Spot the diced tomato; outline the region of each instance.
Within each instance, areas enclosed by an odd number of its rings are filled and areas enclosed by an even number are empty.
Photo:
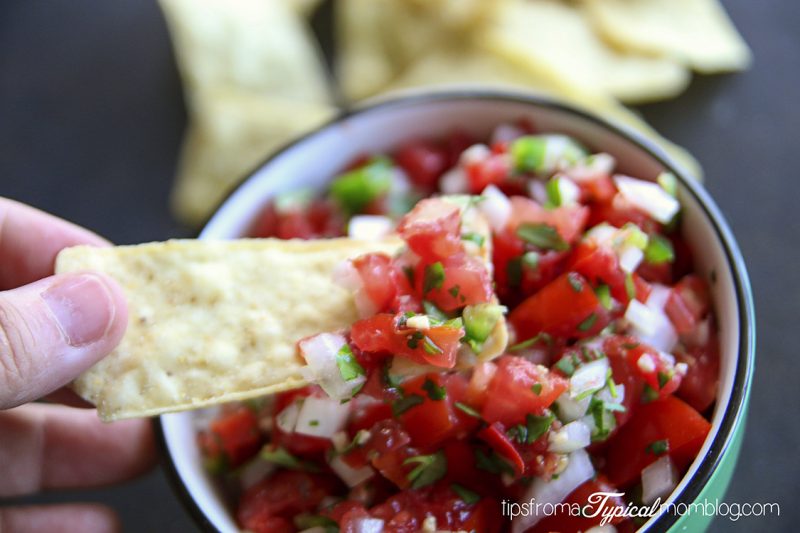
[[[292,521],[294,516],[301,513],[315,511],[324,498],[336,494],[342,490],[340,483],[333,476],[322,474],[313,474],[288,470],[281,470],[246,490],[241,498],[236,516],[241,527],[254,533],[279,533],[296,531]]]
[[[502,183],[509,176],[512,169],[512,165],[510,157],[503,153],[493,153],[484,159],[468,163],[465,168],[469,189],[471,194],[480,194],[487,186]]]
[[[629,222],[635,224],[648,234],[661,231],[661,225],[648,216],[647,214],[629,205],[617,194],[608,201],[598,203],[592,206],[591,214],[588,223],[591,228],[603,222],[607,222],[613,226],[620,228]]]
[[[376,312],[391,312],[402,289],[399,285],[407,284],[407,278],[402,274],[398,275],[390,257],[384,254],[375,253],[363,255],[353,260],[352,263],[363,283],[366,293],[375,306]]]
[[[690,333],[710,310],[710,300],[706,283],[694,273],[686,276],[675,285],[665,307],[665,311],[680,335]]]
[[[650,386],[653,391],[657,391],[659,397],[664,397],[673,393],[678,389],[682,379],[682,375],[676,372],[674,365],[652,347],[642,343],[636,343],[635,347],[625,350],[631,368],[635,369],[646,383]],[[642,359],[646,358],[646,364]]]
[[[476,142],[474,137],[470,134],[462,130],[455,130],[446,138],[446,148],[448,155],[448,168],[455,167],[458,163],[462,153]]]
[[[635,348],[640,343],[634,337],[615,335],[605,339],[603,343],[603,350],[608,356],[614,382],[624,386],[625,395],[622,404],[626,410],[622,412],[615,412],[617,426],[613,431],[615,432],[628,421],[633,414],[641,399],[645,382],[640,372],[633,367],[627,354],[628,350]]]
[[[639,406],[631,419],[612,439],[608,446],[604,471],[612,483],[621,487],[626,487],[637,481],[642,470],[658,458],[649,448],[655,441],[668,440],[668,453],[678,469],[682,470],[695,458],[710,429],[710,424],[693,408],[681,400],[673,396],[668,396],[662,399]]]
[[[584,337],[596,334],[608,323],[608,317],[592,288],[583,276],[573,272],[563,274],[524,301],[509,314],[509,321],[514,327],[519,340],[525,340],[543,332],[559,337]]]
[[[421,200],[412,210],[401,219],[397,229],[399,234],[406,242],[410,249],[427,261],[432,263],[462,252],[464,248],[460,236],[460,210],[458,206],[438,198]]]
[[[474,256],[461,253],[440,261],[444,274],[440,286],[429,287],[426,293],[426,282],[433,267],[428,264],[420,263],[415,277],[418,292],[422,299],[428,300],[444,311],[450,311],[461,308],[467,305],[490,302],[493,296],[492,285],[492,280],[482,260]]]
[[[617,192],[614,184],[610,176],[606,175],[603,175],[590,179],[578,181],[578,185],[581,191],[581,202],[596,203],[609,202]]]
[[[460,346],[460,340],[464,334],[463,327],[435,326],[423,331],[398,326],[404,315],[392,315],[383,313],[357,322],[351,328],[352,343],[360,350],[367,352],[400,355],[421,363],[426,363],[445,368],[452,368],[455,364],[457,352]]]
[[[527,414],[540,414],[556,400],[559,395],[567,389],[568,382],[560,376],[548,371],[546,367],[534,364],[522,358],[513,356],[503,356],[497,362],[497,370],[489,385],[486,402],[482,410],[482,417],[488,422],[501,422],[507,426],[524,422]]]
[[[533,529],[532,533],[587,531],[595,526],[599,526],[604,516],[615,516],[608,522],[612,525],[619,524],[624,517],[614,515],[614,508],[625,508],[626,502],[622,497],[612,496],[607,499],[596,500],[600,496],[592,496],[598,493],[607,493],[612,494],[620,492],[615,486],[611,484],[605,476],[600,474],[595,478],[585,482],[577,488],[565,499],[564,503],[570,506],[574,504],[585,510],[587,517],[567,512],[563,509],[540,520]]]
[[[422,402],[401,414],[400,419],[404,427],[410,436],[413,445],[424,448],[430,448],[454,436],[459,431],[460,425],[452,404],[452,399],[449,399],[445,385],[445,377],[441,374],[430,374],[410,380],[402,385],[405,397],[415,395],[422,398]],[[431,387],[435,390],[443,390],[444,397],[440,399],[432,399],[425,386]]]
[[[449,157],[446,149],[436,143],[427,141],[411,141],[400,148],[395,155],[394,159],[407,174],[413,183],[425,189],[433,189],[441,176],[448,167]]]
[[[616,254],[612,249],[605,247],[599,247],[591,242],[583,241],[575,248],[570,259],[570,268],[584,276],[595,286],[602,284],[608,284],[612,297],[625,305],[629,300],[625,285],[626,277],[625,273],[621,268]]]
[[[211,460],[218,460],[224,458],[225,464],[231,468],[235,468],[254,456],[260,448],[262,440],[258,427],[258,420],[254,412],[246,406],[242,405],[214,420],[210,425],[208,430],[201,433],[198,438],[199,443],[205,457]]]
[[[511,200],[512,213],[508,225],[515,231],[522,223],[541,223],[549,225],[555,228],[564,241],[570,243],[575,241],[584,231],[590,212],[588,207],[577,205],[559,207],[554,209],[546,209],[533,200],[515,195]]]
[[[525,471],[526,465],[521,455],[509,438],[505,435],[505,428],[498,422],[493,422],[492,424],[484,428],[478,432],[478,437],[486,442],[491,448],[511,465],[517,477],[522,476]]]
[[[687,364],[688,369],[677,392],[678,396],[700,412],[705,412],[713,403],[716,398],[719,379],[719,343],[716,333],[712,331],[707,342],[704,346],[698,346],[689,348],[684,351],[680,351],[675,354],[678,361]]]

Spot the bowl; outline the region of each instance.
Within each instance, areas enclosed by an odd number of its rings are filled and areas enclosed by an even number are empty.
[[[737,244],[721,212],[704,188],[689,176],[658,147],[626,127],[613,125],[585,112],[532,94],[501,91],[459,90],[443,92],[420,92],[371,102],[341,114],[338,118],[297,140],[270,157],[237,187],[219,208],[199,235],[201,239],[231,239],[245,236],[266,201],[279,192],[300,186],[323,187],[335,172],[361,154],[388,150],[413,137],[442,137],[455,128],[461,128],[480,138],[487,138],[496,124],[528,118],[542,131],[565,133],[616,157],[621,172],[644,178],[653,178],[666,169],[677,176],[684,213],[683,234],[694,250],[704,251],[696,257],[696,270],[712,282],[713,303],[719,326],[721,358],[719,387],[711,430],[699,454],[666,503],[674,503],[679,511],[692,504],[722,500],[740,451],[754,366],[755,327],[752,296],[746,269]],[[175,490],[201,528],[208,531],[237,531],[233,516],[216,482],[205,472],[195,438],[194,412],[163,415],[155,424],[168,475]],[[642,531],[703,530],[713,518],[696,507],[695,512],[682,514],[669,512],[655,516],[642,526]]]

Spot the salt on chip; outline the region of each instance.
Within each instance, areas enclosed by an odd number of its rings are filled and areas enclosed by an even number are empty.
[[[546,69],[586,90],[607,94],[626,102],[644,102],[675,96],[685,89],[691,79],[688,71],[680,62],[668,57],[655,57],[620,51],[609,47],[595,32],[584,10],[579,6],[569,5],[556,0],[541,0],[531,1],[517,0],[506,4],[499,10],[495,24],[481,34],[481,38],[487,47],[517,63],[522,68]]]
[[[320,125],[334,115],[335,109],[324,104],[267,98],[254,93],[227,89],[210,92],[199,102],[192,117],[185,137],[176,180],[172,195],[172,204],[175,212],[185,222],[195,226],[202,223],[240,180],[273,151],[303,133]]]
[[[190,107],[207,91],[222,87],[233,87],[275,98],[320,103],[330,101],[329,89],[319,51],[310,32],[301,19],[286,2],[268,0],[159,0],[167,20],[179,68],[185,84]]]
[[[129,316],[126,334],[116,349],[75,381],[74,388],[80,395],[97,406],[99,415],[104,421],[154,415],[261,396],[305,385],[300,370],[304,365],[296,350],[296,342],[305,336],[350,327],[358,317],[351,292],[337,285],[331,274],[336,266],[347,259],[371,252],[394,253],[401,245],[399,240],[369,242],[338,239],[311,241],[289,241],[274,239],[255,239],[232,241],[177,241],[105,248],[82,246],[65,249],[57,257],[57,273],[90,270],[107,273],[121,285],[128,300]]]
[[[750,64],[752,55],[747,45],[739,34],[718,0],[584,0],[594,26],[604,39],[622,49],[645,54],[673,57],[701,73],[713,73],[742,70]]]

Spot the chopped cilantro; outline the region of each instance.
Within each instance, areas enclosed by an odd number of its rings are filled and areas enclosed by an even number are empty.
[[[480,496],[476,493],[458,484],[453,483],[455,484],[451,484],[451,488],[459,497],[463,501],[468,505],[472,505],[476,503],[480,500]]]
[[[445,278],[445,271],[442,262],[437,262],[430,265],[426,266],[424,272],[423,293],[426,294],[432,290],[441,288]]]
[[[532,393],[533,391],[535,395],[540,395],[543,387],[541,383],[537,383],[531,386]]]
[[[514,469],[505,461],[499,456],[492,452],[487,455],[479,448],[475,450],[475,464],[477,468],[495,474],[508,473],[506,474],[514,475]]]
[[[318,426],[319,424],[319,420],[314,419],[309,421],[309,426],[314,427]]]
[[[513,345],[507,349],[513,352],[523,350],[532,346],[540,341],[545,342],[548,346],[552,345],[552,337],[545,332],[540,332],[539,334],[531,338]]]
[[[606,310],[610,310],[612,307],[612,299],[609,286],[605,284],[600,284],[595,288],[595,292],[601,304]]]
[[[570,357],[562,357],[554,366],[559,370],[566,376],[569,377],[573,375],[575,371],[575,365]]]
[[[526,443],[531,444],[534,442],[547,432],[556,418],[553,414],[537,416],[529,413],[526,417],[526,422],[527,434]]]
[[[654,389],[648,384],[644,384],[644,389],[642,395],[642,403],[648,403],[657,400],[659,396],[658,392]]]
[[[454,298],[457,298],[459,294],[460,290],[460,286],[457,284],[448,289],[448,293]]]
[[[596,313],[591,313],[585,320],[578,325],[577,329],[582,332],[589,331],[593,327],[597,320],[597,316]]]
[[[567,275],[567,279],[573,290],[578,293],[582,292],[583,287],[583,283],[580,277],[577,273],[572,272]]]
[[[455,407],[463,412],[468,415],[480,419],[481,417],[479,412],[473,408],[461,402],[455,402],[454,405]]]
[[[631,273],[626,273],[625,280],[625,285],[626,293],[629,299],[629,300],[633,300],[636,295],[636,289],[634,281]]]
[[[479,247],[482,247],[485,241],[485,237],[480,234],[472,232],[468,232],[461,235],[461,239],[465,241],[471,242],[475,244]]]
[[[354,356],[353,352],[348,344],[344,344],[340,349],[336,356],[336,362],[342,378],[346,381],[352,381],[360,376],[364,376],[366,372],[362,366],[358,362]]]
[[[393,416],[398,417],[410,409],[424,402],[424,398],[417,394],[411,394],[393,402],[392,407]]]
[[[669,448],[669,444],[668,440],[664,439],[662,440],[658,440],[651,443],[646,447],[646,452],[650,453],[654,455],[662,455],[668,452]]]
[[[412,349],[417,349],[419,346],[419,341],[423,340],[426,336],[420,331],[415,331],[408,336],[407,346]]]
[[[332,519],[328,517],[320,515],[301,514],[296,516],[293,521],[295,526],[298,530],[320,529],[326,533],[338,533],[339,531],[338,524]]]
[[[520,286],[522,277],[522,263],[521,258],[517,257],[509,260],[506,266],[506,270],[509,288],[515,288]]]
[[[558,232],[555,227],[542,223],[523,223],[518,228],[516,232],[518,237],[526,242],[542,249],[562,251],[569,249],[569,244],[565,242]]]
[[[428,396],[431,400],[438,401],[442,400],[446,398],[446,390],[444,386],[439,386],[429,378],[425,380],[425,381],[422,387],[427,393]]]
[[[447,471],[447,461],[444,452],[440,451],[434,454],[414,456],[407,459],[402,463],[405,465],[416,464],[413,470],[407,474],[407,478],[411,483],[411,489],[418,489],[432,484],[444,477]]]
[[[304,471],[313,472],[319,471],[318,467],[312,463],[300,459],[289,453],[285,448],[274,445],[267,445],[260,451],[260,457],[264,460],[285,468]]]
[[[658,379],[659,389],[663,389],[669,382],[671,380],[671,376],[667,373],[663,372],[658,372],[657,377]]]

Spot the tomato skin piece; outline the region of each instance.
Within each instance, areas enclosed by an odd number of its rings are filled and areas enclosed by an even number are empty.
[[[434,189],[440,177],[448,168],[449,155],[445,149],[436,143],[426,141],[416,140],[408,143],[401,147],[395,155],[394,159],[399,166],[406,172],[413,183],[425,189]]]
[[[592,495],[596,493],[616,493],[620,492],[604,475],[598,474],[596,478],[586,481],[565,498],[564,503],[569,505],[578,504],[582,509],[589,505],[588,513],[597,515],[590,517],[578,516],[564,512],[559,512],[541,519],[530,532],[533,533],[546,533],[556,531],[564,532],[579,531],[586,531],[601,524],[604,512],[613,512],[608,508],[626,508],[626,503],[622,497],[609,497],[602,508],[598,509],[590,503]],[[615,516],[608,523],[615,525],[623,521],[625,517]]]
[[[544,410],[551,405],[568,386],[567,380],[539,365],[534,364],[522,358],[513,356],[503,356],[497,362],[497,370],[489,385],[486,402],[481,412],[483,418],[490,423],[499,422],[507,426],[524,422],[527,414],[542,414]],[[533,389],[533,385],[542,385],[537,394]]]
[[[407,214],[402,218],[398,226],[397,231],[412,251],[421,257],[427,262],[432,263],[463,252],[464,248],[460,236],[460,230],[461,220],[459,207],[439,198],[430,198],[421,201]]]
[[[334,477],[324,474],[313,474],[289,470],[280,470],[273,475],[268,477],[246,490],[242,496],[236,513],[237,521],[244,529],[258,533],[279,533],[296,531],[291,520],[297,514],[314,511],[325,497],[341,492],[341,485]]]
[[[493,422],[492,424],[480,430],[477,435],[481,439],[485,441],[494,451],[509,462],[514,470],[516,477],[522,476],[525,471],[526,465],[521,455],[509,438],[505,435],[505,428],[498,422]]]
[[[625,426],[613,438],[609,443],[606,455],[606,464],[603,470],[612,483],[620,487],[627,487],[638,480],[642,470],[659,457],[646,450],[653,442],[666,439],[668,443],[668,453],[678,469],[683,470],[697,455],[710,429],[710,423],[692,407],[674,396],[668,396],[659,400],[638,406],[635,413]]]
[[[524,301],[509,314],[509,321],[516,329],[518,341],[528,339],[542,332],[558,337],[581,337],[593,335],[607,324],[607,316],[592,288],[582,275],[571,272],[563,274]],[[595,312],[596,319],[590,328],[585,331],[579,331],[578,327],[593,314]]]

